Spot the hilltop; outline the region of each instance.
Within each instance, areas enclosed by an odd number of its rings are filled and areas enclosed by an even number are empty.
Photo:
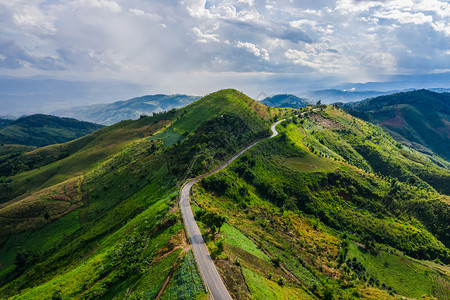
[[[311,101],[305,98],[301,98],[291,94],[281,94],[270,97],[268,97],[261,101],[262,104],[273,107],[282,107],[287,108],[285,107],[298,108],[296,109],[301,108],[306,106],[311,103]]]
[[[15,144],[40,147],[58,143],[62,143],[70,141],[91,133],[103,127],[102,125],[80,121],[70,118],[62,118],[54,116],[41,114],[22,117],[16,120],[5,120],[0,128],[0,144]]]
[[[23,293],[24,298],[46,298],[59,291],[55,285],[63,284],[62,293],[71,297],[83,295],[99,296],[124,295],[131,285],[135,295],[143,293],[152,299],[157,294],[172,267],[180,272],[192,272],[192,255],[183,250],[186,243],[176,202],[178,187],[185,178],[207,171],[251,141],[270,134],[268,128],[274,111],[233,90],[225,90],[207,96],[182,109],[117,123],[70,143],[45,147],[27,153],[15,163],[18,167],[29,160],[28,170],[2,179],[0,218],[2,230],[0,235],[1,279],[0,297]],[[193,293],[205,293],[201,282]],[[194,281],[200,278],[194,273]],[[38,289],[27,289],[38,285]],[[73,278],[69,283],[66,276]]]
[[[18,299],[72,298],[89,299],[106,298],[187,299],[205,298],[205,291],[185,235],[178,206],[178,192],[186,180],[211,170],[244,147],[270,134],[269,126],[277,120],[287,119],[276,127],[281,134],[259,144],[234,161],[229,167],[196,183],[191,193],[194,212],[217,268],[231,294],[237,299],[280,299],[287,298],[311,299],[336,297],[349,298],[395,299],[399,295],[414,298],[429,294],[443,300],[450,295],[449,238],[450,172],[422,154],[398,143],[379,127],[352,116],[335,106],[317,106],[312,109],[270,108],[235,90],[223,90],[204,97],[184,107],[133,120],[123,121],[68,143],[48,146],[27,152],[12,163],[16,171],[1,178],[0,227],[0,298],[14,297]],[[216,215],[225,216],[225,225],[213,230],[205,216]]]
[[[417,90],[415,91],[405,92],[373,98],[358,103],[348,104],[344,107],[352,114],[372,123],[379,125],[388,132],[398,141],[410,147],[422,152],[430,154],[435,153],[448,160],[450,159],[450,93],[438,93],[426,90]]]
[[[71,117],[81,120],[102,124],[109,125],[125,120],[132,119],[137,119],[142,115],[151,115],[154,113],[158,113],[175,108],[183,107],[200,98],[196,96],[180,95],[168,95],[159,94],[155,95],[148,95],[127,100],[114,102],[109,104],[99,104],[80,106],[62,110],[54,111],[53,113],[60,116]]]

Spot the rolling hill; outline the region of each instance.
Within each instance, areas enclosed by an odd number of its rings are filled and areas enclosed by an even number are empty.
[[[270,134],[269,126],[277,120],[287,119],[276,127],[281,134],[257,145],[237,159],[228,167],[197,182],[191,192],[194,213],[215,264],[227,288],[235,299],[315,299],[352,298],[395,299],[400,297],[419,298],[424,294],[447,300],[450,294],[450,227],[449,170],[436,165],[429,157],[398,143],[379,127],[352,116],[335,106],[317,106],[296,117],[299,109],[266,107],[235,90],[223,90],[203,97],[185,107],[133,120],[123,121],[71,142],[32,150],[11,163],[19,171],[0,178],[0,227],[0,298],[31,299],[61,298],[98,299],[206,299],[206,294],[184,231],[178,205],[180,188],[187,179],[208,172],[244,147]],[[206,216],[225,216],[225,224],[217,228],[213,227]],[[21,172],[20,165],[29,166]]]
[[[0,118],[0,128],[4,127],[11,124],[14,121],[9,119],[4,119]]]
[[[69,109],[54,111],[53,113],[59,116],[76,118],[77,119],[101,124],[110,125],[123,120],[132,119],[136,119],[143,115],[151,115],[151,114],[185,106],[200,98],[195,96],[179,95],[165,95],[159,94],[157,95],[149,95],[135,98],[128,100],[115,102],[108,104],[98,104],[74,107]]]
[[[294,95],[290,94],[280,94],[270,97],[268,97],[261,101],[262,104],[273,107],[282,107],[287,108],[285,107],[298,108],[296,109],[301,108],[306,106],[311,103],[308,99],[304,98],[300,98]]]
[[[438,93],[426,90],[417,90],[373,98],[358,103],[348,104],[344,107],[352,114],[372,123],[379,125],[388,132],[398,141],[410,147],[422,152],[430,154],[435,153],[447,160],[450,160],[450,93]]]
[[[40,147],[52,144],[67,142],[91,133],[103,127],[102,125],[84,122],[69,118],[62,118],[49,115],[38,114],[29,116],[23,117],[13,121],[7,119],[0,128],[0,144],[15,144]]]

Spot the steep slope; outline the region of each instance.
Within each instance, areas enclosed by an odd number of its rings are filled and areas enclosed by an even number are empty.
[[[184,235],[177,206],[178,185],[186,178],[210,169],[247,144],[269,133],[268,127],[275,111],[260,104],[234,90],[224,90],[207,96],[184,108],[133,121],[125,121],[102,129],[86,137],[62,146],[72,149],[67,157],[60,159],[53,157],[60,149],[53,146],[36,150],[49,159],[45,165],[7,178],[3,181],[12,192],[9,201],[0,205],[1,241],[1,278],[0,297],[19,295],[19,299],[41,299],[61,294],[65,297],[93,298],[97,297],[120,298],[126,296],[154,298],[159,292],[169,300],[172,294],[197,295],[205,292],[194,266]],[[176,282],[185,281],[189,288],[180,287]]]
[[[268,108],[235,90],[224,90],[209,95],[183,108],[132,121],[124,121],[72,142],[38,149],[23,155],[31,160],[27,171],[2,178],[2,185],[11,193],[0,206],[0,298],[14,297],[18,299],[72,298],[91,299],[105,298],[120,299],[128,298],[195,299],[206,296],[184,233],[178,207],[178,193],[185,180],[209,171],[247,145],[270,134],[269,125],[279,119],[287,119],[278,126],[279,136],[260,143],[223,170],[198,182],[191,192],[196,218],[213,259],[231,295],[237,299],[279,299],[352,298],[393,299],[403,296],[417,298],[426,294],[445,300],[450,296],[450,269],[444,263],[449,263],[449,196],[437,193],[449,186],[449,171],[436,165],[427,157],[396,142],[380,128],[356,118],[333,106],[319,106],[293,117],[299,110]],[[206,216],[225,216],[225,225],[217,227]],[[67,156],[59,157],[62,150]]]
[[[344,107],[352,114],[365,120],[381,126],[388,132],[398,141],[421,152],[432,154],[433,152],[450,161],[450,93],[437,93],[426,90],[418,90],[404,93],[398,93],[366,100],[359,103],[351,104]]]
[[[337,108],[323,107],[299,119],[295,118],[279,124],[280,136],[262,143],[234,162],[229,168],[202,180],[194,189],[191,197],[197,205],[198,216],[211,212],[227,217],[220,234],[212,234],[206,225],[200,222],[211,252],[229,290],[239,299],[246,299],[250,294],[259,299],[293,298],[348,299],[357,298],[394,299],[400,295],[415,298],[431,294],[440,299],[447,299],[450,295],[450,269],[438,261],[449,262],[450,198],[423,188],[418,182],[400,183],[395,174],[380,176],[355,166],[360,160],[362,168],[371,168],[373,162],[352,146],[352,139],[370,134],[373,138],[365,143],[371,144],[379,155],[392,153],[391,161],[385,161],[384,166],[387,170],[421,161],[426,167],[439,169],[447,185],[450,183],[449,171],[435,166],[419,153],[407,153],[404,160],[399,159],[405,152],[396,147],[396,142],[377,127],[353,118]],[[329,148],[325,139],[337,134],[341,140],[335,141],[337,148]],[[386,143],[377,145],[382,139]],[[304,289],[294,289],[300,285]],[[426,260],[435,259],[435,263]]]
[[[0,144],[17,144],[31,146],[36,146],[40,147],[54,144],[67,142],[91,133],[103,127],[102,125],[86,122],[84,122],[69,118],[62,118],[54,116],[39,114],[23,117],[11,122],[0,129]]]
[[[201,97],[182,95],[165,95],[159,94],[157,95],[148,95],[123,101],[119,101],[109,104],[100,104],[81,106],[55,111],[54,114],[61,116],[74,118],[101,124],[110,125],[123,120],[132,119],[136,119],[143,115],[147,115],[185,106]]]
[[[285,107],[296,108],[296,109],[304,107],[311,103],[311,101],[305,98],[301,98],[291,94],[281,94],[270,97],[268,97],[261,101],[262,104],[273,107]]]

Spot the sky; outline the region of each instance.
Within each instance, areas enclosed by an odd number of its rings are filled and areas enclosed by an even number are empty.
[[[143,93],[184,93],[200,95],[219,89],[232,87],[243,91],[254,97],[260,92],[269,93],[330,86],[346,82],[384,81],[395,75],[439,74],[450,71],[450,2],[446,0],[286,0],[282,1],[226,0],[208,1],[198,0],[0,0],[0,76],[19,78],[34,76],[65,80],[126,82],[145,87]]]

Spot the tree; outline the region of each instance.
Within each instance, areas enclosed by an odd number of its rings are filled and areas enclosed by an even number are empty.
[[[210,229],[212,233],[214,237],[217,230],[220,234],[220,230],[222,226],[225,222],[226,221],[225,217],[221,216],[217,213],[209,211],[201,215],[201,221],[210,228]]]

